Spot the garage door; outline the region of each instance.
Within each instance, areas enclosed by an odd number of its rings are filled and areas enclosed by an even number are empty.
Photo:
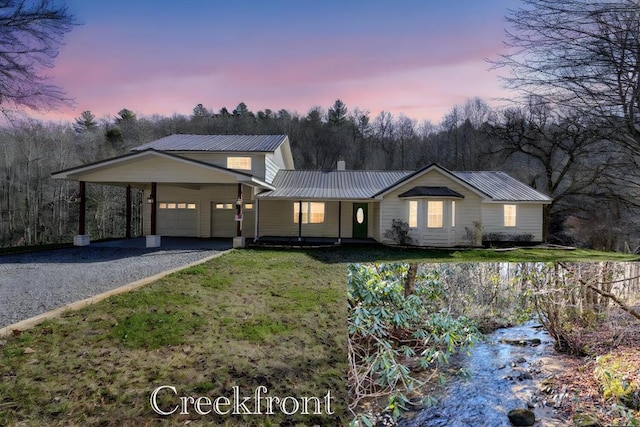
[[[237,224],[235,220],[236,208],[235,202],[213,202],[211,208],[211,237],[235,237]],[[253,237],[254,231],[254,202],[248,202],[243,204],[243,214],[242,235],[245,237]]]
[[[235,203],[226,201],[224,202],[213,202],[211,208],[211,237],[234,237],[236,234],[235,209]]]
[[[197,204],[193,202],[161,202],[158,204],[157,219],[157,234],[165,236],[173,236],[198,237],[198,213]]]

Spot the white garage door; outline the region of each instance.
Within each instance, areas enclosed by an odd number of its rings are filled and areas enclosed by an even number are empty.
[[[193,202],[161,202],[158,204],[157,217],[157,234],[165,236],[198,237],[198,213],[197,204]]]
[[[235,207],[235,203],[227,202],[213,202],[211,208],[211,237],[232,237],[236,236]]]
[[[227,202],[213,202],[211,208],[211,237],[235,237],[237,232],[237,222],[235,221],[236,209],[235,203]],[[242,236],[247,237],[254,237],[254,222],[254,209],[255,205],[254,202],[244,202],[243,207]]]

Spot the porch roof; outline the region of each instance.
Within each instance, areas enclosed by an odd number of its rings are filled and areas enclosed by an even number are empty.
[[[279,170],[273,182],[274,190],[262,193],[257,197],[268,199],[316,199],[351,200],[370,199],[377,193],[410,173],[406,171],[376,171],[354,170]]]

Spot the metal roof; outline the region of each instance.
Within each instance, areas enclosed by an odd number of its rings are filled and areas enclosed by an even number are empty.
[[[489,196],[494,201],[529,201],[550,202],[552,199],[529,186],[513,178],[504,172],[492,171],[475,171],[471,172],[451,172],[455,176]]]
[[[411,173],[406,171],[376,171],[354,170],[330,170],[326,171],[306,170],[279,170],[272,184],[277,189],[258,195],[262,198],[313,199],[366,199],[371,198],[382,189],[386,188]]]
[[[463,195],[447,187],[437,186],[417,186],[397,196],[401,198],[412,197],[447,197],[464,198]]]
[[[412,177],[418,175],[413,171],[329,170],[325,171],[307,170],[279,170],[272,184],[276,189],[260,194],[260,198],[307,199],[365,199],[372,198],[390,188],[404,181],[409,182]],[[483,172],[450,172],[443,169],[454,177],[459,179],[493,201],[536,202],[549,202],[553,199],[502,172],[491,171]],[[462,197],[464,196],[446,187],[439,187],[417,186],[399,196],[408,198],[407,193],[423,196]]]
[[[152,149],[160,151],[192,151],[225,152],[273,152],[287,139],[286,135],[206,135],[174,134],[139,146],[132,149],[132,151],[140,151],[148,149]]]

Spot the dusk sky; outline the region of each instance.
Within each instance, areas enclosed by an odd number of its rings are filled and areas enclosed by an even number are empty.
[[[518,0],[304,1],[209,1],[205,0],[165,1],[112,0],[108,1],[67,0],[67,6],[80,24],[67,35],[54,69],[46,71],[75,101],[74,108],[46,114],[49,119],[72,119],[89,109],[99,118],[127,108],[143,116],[189,114],[198,102],[216,112],[223,107],[233,110],[240,102],[245,102],[251,111],[285,109],[305,115],[314,106],[329,107],[339,97],[350,109],[357,107],[371,112],[372,117],[383,110],[437,123],[450,108],[478,95],[493,105],[499,105],[491,98],[504,96],[496,71],[490,71],[485,58],[493,58],[503,50],[506,7],[519,7]]]

